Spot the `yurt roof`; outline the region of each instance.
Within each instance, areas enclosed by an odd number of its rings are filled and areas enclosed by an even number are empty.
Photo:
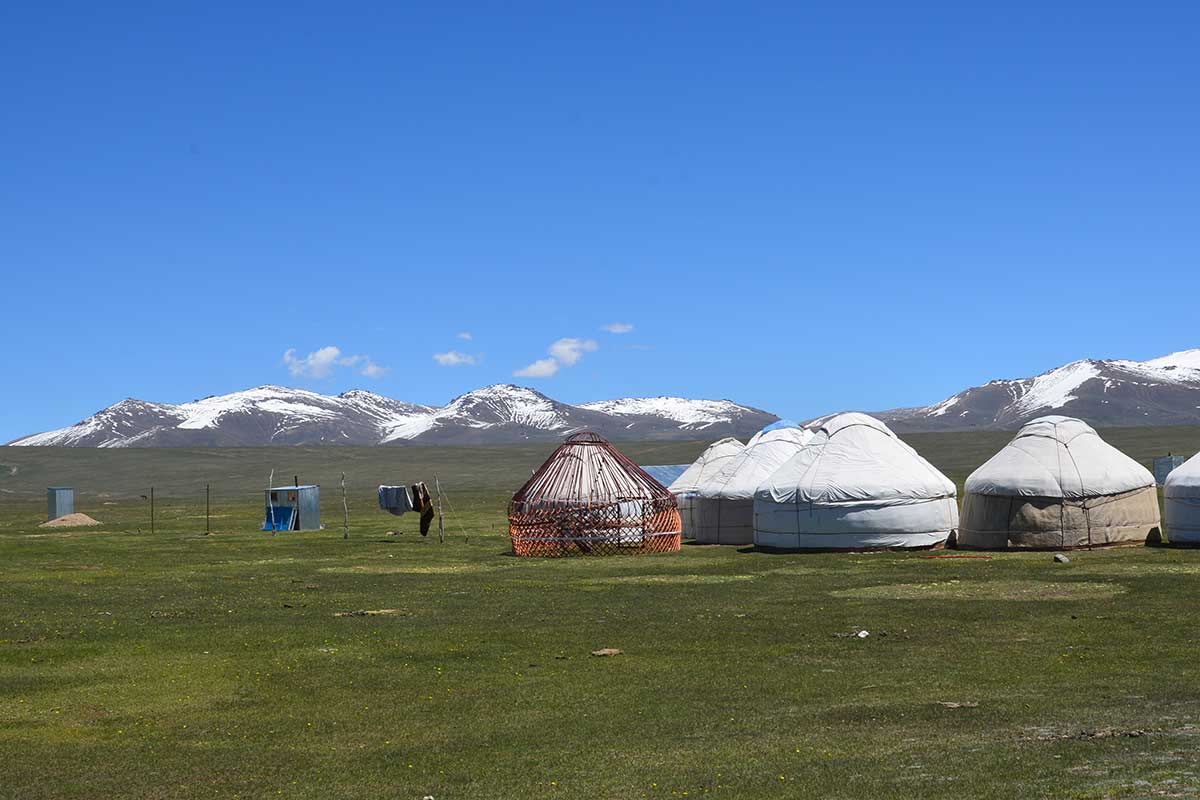
[[[682,494],[696,491],[705,477],[716,474],[729,460],[737,456],[746,447],[739,440],[731,437],[719,440],[708,447],[668,488],[673,494]]]
[[[737,499],[751,498],[760,484],[793,455],[813,436],[807,429],[787,427],[761,432],[751,439],[744,449],[728,462],[715,474],[704,479],[696,491],[703,497]]]
[[[548,501],[559,503],[595,504],[634,499],[671,498],[663,486],[601,436],[590,431],[569,436],[514,496],[513,502]]]
[[[825,505],[851,502],[896,503],[923,501],[955,496],[955,485],[879,420],[861,413],[844,413],[827,418],[816,431],[811,441],[777,470],[759,490],[757,497],[779,503],[812,503]]]
[[[764,433],[783,428],[802,428],[803,426],[799,423],[790,419],[782,418],[763,427],[760,431],[760,433]]]
[[[1008,444],[969,476],[965,485],[967,491],[978,494],[1047,497],[1074,499],[1117,494],[1155,485],[1153,475],[1144,467],[1102,439],[1095,430],[1080,419],[1054,415],[1037,418],[1024,425]]]
[[[1194,496],[1200,492],[1200,452],[1172,471],[1171,471],[1164,485],[1164,495],[1168,497],[1181,495],[1185,493],[1189,496]]]

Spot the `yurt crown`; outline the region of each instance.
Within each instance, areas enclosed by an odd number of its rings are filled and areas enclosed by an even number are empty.
[[[586,431],[573,434],[566,438],[565,442],[572,444],[582,443],[603,444],[608,444],[607,440],[598,434],[590,431]]]

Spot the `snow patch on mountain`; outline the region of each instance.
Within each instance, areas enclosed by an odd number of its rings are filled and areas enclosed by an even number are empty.
[[[175,407],[185,418],[176,427],[183,429],[202,429],[216,427],[224,415],[250,413],[256,411],[305,418],[329,418],[337,416],[339,410],[332,398],[313,392],[268,385],[248,390],[217,396],[211,396]]]
[[[1141,362],[1146,366],[1166,371],[1183,370],[1195,373],[1195,377],[1188,377],[1189,380],[1200,380],[1200,348],[1173,353],[1159,358]]]
[[[159,428],[163,424],[177,424],[182,418],[174,406],[127,398],[72,426],[33,435],[12,443],[31,446],[74,446],[81,442],[90,441],[90,446],[101,447],[121,447],[129,439],[144,431],[146,419],[157,420]]]
[[[942,416],[949,412],[954,406],[958,404],[959,400],[958,396],[953,396],[931,407],[928,412],[930,416]]]
[[[554,401],[534,390],[509,384],[499,384],[472,391],[455,398],[445,407],[431,410],[427,413],[392,421],[386,428],[383,443],[414,439],[436,428],[454,426],[482,429],[498,425],[517,425],[544,431],[560,430],[569,427],[569,423],[556,407]]]
[[[390,443],[405,440],[413,440],[435,427],[436,421],[434,414],[399,421],[385,426],[381,443]]]
[[[1073,392],[1088,381],[1100,376],[1100,372],[1094,362],[1085,360],[1075,362],[1039,375],[1032,379],[1022,395],[1016,401],[1015,406],[1021,410],[1048,410],[1061,408],[1076,398]]]
[[[726,422],[746,409],[727,400],[694,400],[670,396],[643,398],[623,398],[579,404],[581,408],[609,414],[628,416],[633,415],[656,417],[678,423],[680,428],[701,429],[720,422]]]
[[[523,425],[544,430],[553,430],[566,427],[567,423],[549,398],[534,390],[509,384],[500,384],[473,391],[456,398],[447,406],[438,412],[443,418],[458,418],[470,424],[479,425],[493,424],[497,422]]]

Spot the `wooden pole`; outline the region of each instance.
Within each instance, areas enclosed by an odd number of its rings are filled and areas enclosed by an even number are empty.
[[[438,513],[439,535],[439,542],[444,544],[444,527],[442,505],[442,492],[439,480],[435,473],[435,484],[437,488],[438,498]]]
[[[348,541],[348,506],[346,497],[345,476],[344,471],[341,474],[341,483],[342,497],[344,516],[344,532],[343,539]]]
[[[150,505],[151,527],[152,536],[155,532],[155,491],[153,485],[150,489]]]
[[[210,485],[206,483],[206,535],[211,535],[210,515],[211,511],[210,498]]]

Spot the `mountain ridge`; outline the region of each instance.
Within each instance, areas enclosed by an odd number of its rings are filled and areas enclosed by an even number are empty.
[[[441,407],[406,402],[357,388],[333,396],[271,384],[174,405],[126,398],[69,427],[23,437],[8,444],[18,446],[137,447],[203,447],[332,444],[357,445],[466,445],[558,440],[572,432],[589,428],[615,441],[747,438],[777,418],[774,414],[727,400],[700,400],[677,397],[629,397],[572,404],[559,402],[534,389],[505,382],[463,393]],[[1120,359],[1080,359],[1028,378],[998,379],[965,390],[930,405],[870,412],[900,432],[1013,429],[1038,416],[1053,413],[1079,417],[1096,426],[1200,425],[1200,347],[1140,362]]]
[[[929,405],[880,411],[874,414],[899,431],[914,432],[984,429],[1014,429],[1034,418],[1051,413],[1078,417],[1098,426],[1179,425],[1200,423],[1200,348],[1178,352],[1141,362],[1119,359],[1080,359],[1028,378],[992,380]]]
[[[748,436],[777,418],[765,411],[727,401],[691,400],[684,398],[627,398],[577,406],[556,401],[531,388],[499,383],[461,394],[440,407],[405,402],[357,388],[333,396],[266,383],[250,389],[173,404],[126,398],[71,426],[19,438],[9,443],[13,446],[116,447],[204,447],[333,444],[353,445],[454,444],[491,444],[556,440],[576,430],[589,429],[616,440],[685,439],[703,431],[705,436]],[[636,405],[641,401],[654,401],[653,413],[642,413]]]

